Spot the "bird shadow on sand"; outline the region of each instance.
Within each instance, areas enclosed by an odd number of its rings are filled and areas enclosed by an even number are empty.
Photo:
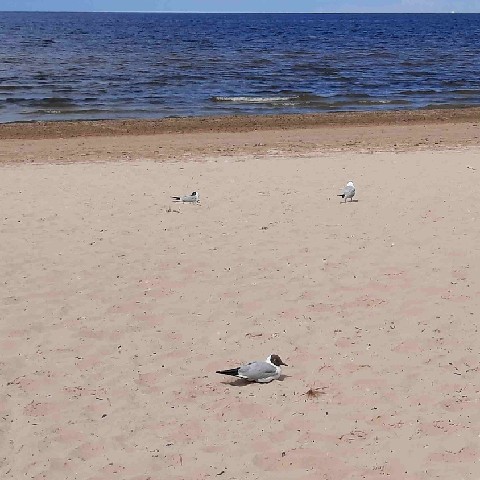
[[[258,384],[257,382],[249,381],[245,379],[240,378],[233,381],[222,381],[221,383],[225,385],[236,387],[244,387],[246,386]],[[278,382],[278,381],[283,382],[285,379],[291,377],[288,375],[284,375],[282,374],[279,378],[269,383],[273,383]]]

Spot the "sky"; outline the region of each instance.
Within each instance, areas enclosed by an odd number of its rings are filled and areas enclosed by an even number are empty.
[[[480,13],[480,0],[0,0],[0,11],[157,11],[161,12],[176,11],[207,12],[311,12],[322,13],[345,12],[384,12],[388,13],[397,12],[451,12]]]

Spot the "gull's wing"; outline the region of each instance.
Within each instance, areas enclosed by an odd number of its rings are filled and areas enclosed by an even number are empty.
[[[193,203],[197,202],[198,198],[197,196],[191,195],[185,195],[180,198],[182,202],[189,202]]]
[[[182,196],[176,196],[170,197],[174,200],[182,202],[194,202],[196,201],[195,197],[193,197],[189,195],[186,195]]]
[[[271,377],[277,373],[276,367],[266,362],[259,361],[255,361],[247,364],[239,368],[238,375],[249,380],[256,381]]]
[[[343,195],[347,198],[353,197],[355,193],[355,187],[351,186],[346,186],[343,191]]]

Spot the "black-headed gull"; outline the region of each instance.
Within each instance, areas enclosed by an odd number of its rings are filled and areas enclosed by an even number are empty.
[[[349,197],[352,202],[355,194],[355,187],[352,181],[349,181],[345,187],[342,193],[336,196],[340,196],[345,199],[345,204],[346,202]]]
[[[191,195],[179,196],[173,196],[172,199],[179,202],[188,203],[198,203],[199,201],[199,193],[195,191],[190,194]]]
[[[281,374],[281,366],[283,365],[288,366],[280,358],[277,354],[270,354],[265,361],[254,361],[236,368],[218,371],[215,373],[233,376],[247,380],[252,382],[267,383],[279,378]]]

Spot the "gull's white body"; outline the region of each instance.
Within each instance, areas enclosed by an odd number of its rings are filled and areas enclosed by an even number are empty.
[[[172,197],[172,199],[178,202],[189,203],[198,203],[199,201],[199,193],[197,192],[193,192],[189,195],[181,196],[176,196]]]
[[[342,193],[338,195],[342,197],[346,204],[346,202],[349,197],[351,202],[352,201],[356,190],[353,182],[351,181],[350,180],[344,188]]]
[[[286,365],[279,359],[278,355],[272,354],[264,361],[256,361],[250,362],[237,368],[221,371],[217,371],[217,373],[234,376],[248,381],[262,383],[268,383],[279,378],[282,372],[281,365]]]

